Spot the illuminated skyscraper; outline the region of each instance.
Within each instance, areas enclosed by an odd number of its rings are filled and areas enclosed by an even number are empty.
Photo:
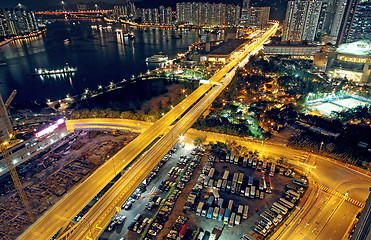
[[[284,25],[283,37],[283,41],[304,41],[302,40],[310,41],[314,41],[321,11],[322,1],[309,1],[297,0],[295,1],[289,1],[288,4]]]
[[[367,39],[371,39],[371,0],[348,0],[344,15],[342,21],[341,28],[340,28],[337,40],[337,44],[359,40]]]
[[[246,27],[248,26],[249,19],[250,13],[249,9],[250,7],[250,0],[243,0],[243,3],[241,11],[241,21],[240,25]]]

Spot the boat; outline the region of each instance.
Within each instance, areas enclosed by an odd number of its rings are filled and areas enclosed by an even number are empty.
[[[0,66],[7,66],[7,63],[5,62],[0,62]]]
[[[77,72],[79,70],[75,67],[71,67],[68,65],[67,65],[60,69],[55,69],[51,70],[44,68],[35,68],[35,73],[33,75],[37,76],[42,75],[53,75],[64,74]]]
[[[178,39],[182,38],[182,35],[177,33],[173,34],[171,37],[174,39]]]
[[[149,63],[160,63],[164,62],[168,60],[168,56],[161,53],[158,54],[147,58],[146,57],[146,62]]]

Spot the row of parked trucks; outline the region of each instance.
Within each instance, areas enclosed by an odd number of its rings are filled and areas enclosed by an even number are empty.
[[[268,165],[266,159],[262,162],[258,161],[256,157],[251,154],[247,154],[242,156],[237,156],[232,153],[229,150],[225,155],[223,154],[220,155],[215,157],[215,161],[218,162],[227,162],[235,164],[240,164],[244,167],[250,166],[248,167],[256,168],[264,173],[266,170],[270,170],[269,173],[270,176],[274,176],[276,164],[271,162],[270,169],[266,169]]]
[[[248,218],[248,213],[249,207],[248,205],[242,206],[244,205],[238,205],[237,212],[233,211],[233,200],[229,200],[227,208],[224,208],[225,203],[223,206],[224,200],[221,198],[215,198],[214,196],[210,196],[205,202],[201,201],[197,206],[196,215],[219,221],[231,227],[235,225],[239,225],[241,222],[241,218],[246,219]]]
[[[244,177],[245,177],[243,173],[234,173],[233,176],[232,181],[228,180],[230,173],[227,169],[220,180],[214,181],[212,178],[216,169],[212,168],[204,181],[204,187],[208,186],[221,191],[225,191],[230,192],[234,194],[239,194],[240,196],[244,196],[254,198],[256,195],[258,189],[260,193],[257,197],[263,198],[264,196],[263,192],[271,193],[271,188],[270,179],[263,177],[259,179],[259,184],[257,188],[254,184],[254,180],[253,176],[249,176],[247,181],[244,181]]]
[[[264,236],[267,234],[270,229],[278,224],[282,220],[282,216],[285,216],[290,210],[294,208],[295,204],[300,198],[303,191],[303,187],[298,187],[291,185],[287,185],[285,189],[289,189],[285,192],[285,196],[280,198],[272,204],[271,209],[260,214],[261,219],[255,229],[255,231]],[[294,181],[293,182],[300,186],[302,186]]]

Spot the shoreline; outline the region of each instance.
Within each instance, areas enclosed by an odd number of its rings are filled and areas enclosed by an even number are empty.
[[[29,38],[41,35],[42,33],[46,32],[46,28],[44,29],[39,31],[35,33],[31,33],[27,35],[25,35],[13,37],[4,41],[0,42],[0,46],[3,46],[16,40]]]

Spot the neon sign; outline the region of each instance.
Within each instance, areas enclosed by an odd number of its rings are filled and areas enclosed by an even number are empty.
[[[39,138],[54,131],[54,130],[58,128],[59,125],[64,123],[66,121],[63,118],[58,120],[57,120],[56,124],[54,124],[45,129],[44,129],[40,131],[35,134],[36,138]]]

